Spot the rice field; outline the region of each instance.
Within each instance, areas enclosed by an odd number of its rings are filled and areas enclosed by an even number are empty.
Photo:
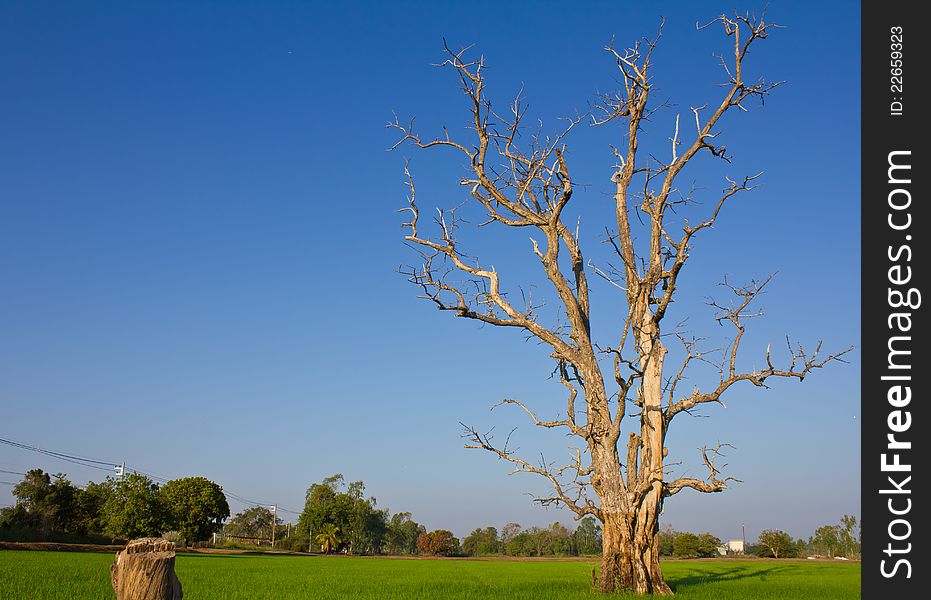
[[[277,600],[370,599],[462,599],[564,600],[602,597],[591,590],[591,571],[595,564],[581,561],[426,560],[268,555],[223,555],[179,554],[175,566],[187,600],[273,599]],[[671,561],[664,564],[665,577],[681,599],[710,600],[848,600],[860,597],[860,563],[786,561],[708,562]],[[0,551],[0,598],[6,600],[69,599],[114,599],[109,580],[109,566],[115,557],[110,553],[22,551]]]

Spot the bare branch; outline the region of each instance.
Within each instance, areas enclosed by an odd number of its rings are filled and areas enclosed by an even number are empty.
[[[544,421],[539,420],[535,413],[520,401],[513,399],[504,399],[493,408],[503,405],[515,405],[522,409],[531,419],[535,425],[546,428],[565,427],[569,429],[575,435],[585,436],[585,431],[577,426],[574,421],[574,415],[571,419]],[[578,391],[570,387],[570,396],[569,403],[570,407],[574,407],[574,401]]]
[[[569,465],[555,470],[541,458],[541,464],[537,466],[514,455],[515,451],[507,446],[512,432],[508,436],[504,444],[500,449],[492,444],[493,436],[489,433],[481,434],[472,427],[460,423],[464,429],[463,437],[467,439],[466,448],[481,449],[494,453],[499,457],[515,465],[512,473],[533,473],[548,479],[555,491],[555,496],[538,498],[534,499],[541,504],[562,504],[580,516],[591,515],[602,518],[600,509],[590,500],[584,497],[584,485],[574,485],[575,491],[574,496],[569,495],[559,477],[566,469],[572,468],[583,475],[589,473],[588,469],[579,468]]]
[[[722,285],[731,291],[736,298],[735,302],[725,306],[712,300],[708,303],[719,311],[715,318],[719,323],[728,322],[736,329],[736,334],[725,354],[724,360],[720,366],[721,378],[719,385],[712,392],[701,392],[696,390],[690,395],[674,403],[670,399],[670,404],[664,413],[667,423],[677,414],[704,403],[716,402],[720,403],[725,392],[737,383],[746,381],[758,387],[767,387],[765,381],[771,377],[784,378],[794,378],[802,381],[813,370],[819,369],[832,362],[846,362],[843,357],[854,348],[849,347],[841,351],[827,355],[821,354],[822,344],[819,340],[814,350],[809,352],[800,344],[793,345],[790,340],[786,338],[790,360],[788,366],[781,368],[774,367],[770,347],[765,354],[766,368],[740,373],[736,365],[741,343],[746,329],[745,324],[746,319],[761,316],[763,311],[749,309],[750,305],[762,292],[773,277],[772,275],[761,281],[754,281],[744,286],[735,286],[725,281]]]
[[[669,399],[669,404],[672,406],[678,384],[685,378],[685,375],[692,361],[699,361],[708,364],[713,364],[705,357],[718,351],[717,349],[707,350],[699,350],[699,343],[704,340],[693,337],[687,337],[680,328],[676,328],[675,335],[685,350],[686,356],[675,375],[669,381],[666,388]]]
[[[726,464],[718,466],[715,461],[724,455],[720,448],[727,447],[734,448],[729,444],[718,443],[712,450],[706,447],[700,449],[704,463],[709,471],[709,477],[705,480],[687,477],[678,478],[670,482],[665,482],[663,486],[663,496],[666,497],[674,495],[683,489],[690,488],[705,493],[716,493],[725,490],[729,481],[742,482],[732,477],[719,478],[721,470],[726,468]]]

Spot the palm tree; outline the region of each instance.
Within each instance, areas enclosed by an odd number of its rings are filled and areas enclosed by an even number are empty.
[[[323,531],[315,536],[315,541],[320,544],[321,550],[328,555],[331,550],[335,550],[340,542],[339,535],[339,528],[334,524],[328,523],[323,526]]]

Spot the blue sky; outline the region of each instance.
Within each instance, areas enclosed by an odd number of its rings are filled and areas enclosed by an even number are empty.
[[[510,476],[504,463],[461,446],[459,421],[517,431],[520,447],[559,457],[567,440],[533,431],[519,414],[487,410],[503,397],[521,398],[554,415],[564,399],[544,352],[514,332],[489,330],[436,313],[395,270],[414,257],[402,244],[403,162],[410,157],[423,207],[458,205],[464,199],[455,183],[464,166],[449,153],[385,152],[395,139],[383,126],[393,113],[417,116],[420,131],[462,130],[466,111],[450,73],[430,66],[442,60],[442,37],[455,47],[474,43],[487,60],[490,94],[503,106],[523,83],[525,98],[547,129],[618,82],[602,47],[614,37],[622,44],[655,32],[661,14],[668,20],[656,58],[654,98],[673,101],[648,127],[654,145],[666,149],[676,113],[714,99],[722,76],[713,53],[727,50],[719,30],[695,31],[695,20],[709,20],[730,6],[722,3],[494,3],[24,2],[5,1],[0,13],[0,437],[107,460],[168,477],[204,474],[244,497],[300,510],[307,485],[335,472],[364,481],[383,507],[410,511],[423,523],[464,534],[476,526],[569,521],[568,513],[532,507],[528,494],[547,491],[533,476]],[[765,186],[731,206],[710,233],[697,241],[671,323],[688,317],[691,330],[723,339],[704,302],[724,275],[737,280],[779,272],[763,302],[768,317],[752,325],[746,367],[787,332],[810,345],[822,336],[833,349],[859,343],[859,9],[847,3],[770,2],[768,17],[783,26],[749,58],[751,72],[786,81],[760,109],[726,118],[723,128],[733,164],[696,163],[686,175],[704,190],[718,190],[724,178],[764,171]],[[664,520],[679,528],[732,537],[778,527],[800,537],[859,508],[859,355],[819,373],[802,383],[777,383],[767,393],[743,388],[704,419],[679,418],[668,439],[683,474],[702,475],[696,448],[718,441],[732,443],[727,472],[745,482],[712,497],[686,491],[667,502]],[[604,250],[599,237],[609,211],[611,151],[620,131],[583,129],[568,141],[574,177],[588,184],[573,199],[593,261]],[[539,282],[525,238],[491,238],[483,254],[518,282]],[[79,483],[103,473],[0,445],[0,469],[19,471],[35,466],[68,473]],[[620,301],[605,284],[597,286],[595,312],[607,326]],[[12,502],[9,485],[0,485],[0,505]]]

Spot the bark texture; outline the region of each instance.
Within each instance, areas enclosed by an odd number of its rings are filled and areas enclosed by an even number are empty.
[[[117,553],[115,562],[110,569],[112,585],[118,600],[181,600],[183,595],[180,582],[174,571],[175,555],[175,543],[159,538],[142,538],[129,542],[125,549]]]

